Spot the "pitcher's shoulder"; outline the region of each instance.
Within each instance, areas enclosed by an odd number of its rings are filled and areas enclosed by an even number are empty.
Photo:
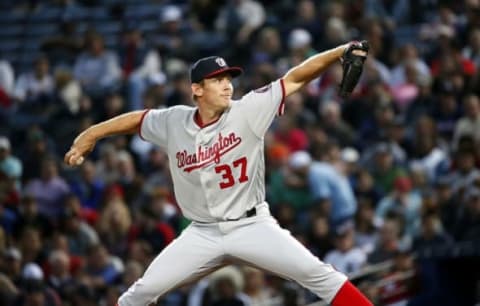
[[[195,107],[184,105],[176,105],[165,109],[165,111],[169,113],[169,115],[176,118],[180,118],[187,117],[189,116],[195,112],[197,108]]]

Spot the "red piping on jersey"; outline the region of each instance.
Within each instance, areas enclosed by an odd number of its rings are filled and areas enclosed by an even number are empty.
[[[150,110],[151,109],[146,109],[148,110],[145,110],[141,117],[141,119],[138,129],[138,133],[141,139],[144,140],[146,139],[142,136],[141,131],[142,126],[144,119],[146,115]]]
[[[243,72],[243,69],[239,67],[235,67],[236,66],[232,67],[227,67],[216,70],[208,74],[203,77],[205,80],[205,78],[209,78],[221,73],[229,71],[237,71],[241,73]]]
[[[284,114],[285,106],[285,89],[284,80],[282,79],[280,79],[280,81],[282,92],[282,99],[277,112],[278,116],[280,116]]]
[[[209,126],[215,123],[219,120],[221,116],[220,116],[215,120],[207,124],[204,124],[199,114],[198,109],[197,109],[194,114],[194,121],[201,129]]]
[[[353,285],[350,281],[346,281],[337,293],[331,303],[332,306],[349,306],[353,305],[358,306],[373,306],[373,304]]]

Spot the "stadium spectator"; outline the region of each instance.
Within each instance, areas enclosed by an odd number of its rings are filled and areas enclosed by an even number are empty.
[[[440,219],[434,211],[426,211],[422,217],[421,230],[418,236],[413,240],[412,248],[417,251],[420,256],[427,254],[431,252],[435,252],[435,248],[441,248],[445,250],[451,246],[453,242],[452,238],[446,233],[443,227],[442,223]]]
[[[342,147],[348,146],[353,144],[354,140],[354,134],[352,129],[346,122],[342,120],[341,110],[339,105],[336,102],[332,101],[330,102],[325,102],[320,110],[320,115],[321,121],[324,127],[325,132],[334,140],[338,141],[339,145]]]
[[[129,110],[137,110],[142,108],[142,96],[146,89],[148,78],[153,75],[160,72],[161,64],[161,60],[158,52],[150,47],[145,40],[141,31],[139,28],[133,25],[126,29],[123,35],[122,42],[119,49],[119,61],[120,61],[123,74],[123,78],[127,80],[128,84],[128,92]]]
[[[326,154],[323,155],[324,160],[313,162],[309,154],[304,151],[299,151],[292,154],[289,160],[289,166],[294,170],[296,175],[308,185],[313,198],[313,205],[317,206],[319,210],[329,217],[329,221],[333,224],[344,221],[354,216],[356,209],[356,201],[351,187],[346,177],[329,163],[331,157]]]
[[[97,232],[81,218],[81,214],[77,204],[71,204],[75,207],[67,207],[64,211],[62,217],[62,232],[64,232],[67,238],[68,249],[70,254],[81,256],[85,256],[91,247],[99,243],[99,238]],[[78,199],[71,197],[69,201],[74,202],[78,201]]]
[[[21,185],[21,179],[23,171],[23,168],[21,160],[12,154],[11,145],[10,140],[4,136],[0,136],[0,171],[1,175],[5,177],[5,181],[13,183],[14,190],[20,191]],[[11,203],[15,205],[15,199],[10,199]]]
[[[364,251],[367,255],[371,253],[374,249],[378,239],[377,223],[375,219],[375,212],[373,204],[371,199],[364,197],[360,197],[358,200],[358,208],[355,220],[355,245]]]
[[[235,0],[233,1],[228,1],[228,4],[221,10],[216,22],[216,28],[224,33],[228,37],[233,37],[233,40],[236,44],[241,45],[246,44],[249,40],[252,33],[260,27],[264,23],[266,16],[264,8],[260,2],[253,0]]]
[[[75,78],[79,80],[83,88],[89,96],[98,98],[116,89],[121,76],[121,71],[116,54],[109,50],[105,49],[103,37],[99,34],[93,33],[85,43],[87,48],[76,58],[74,69]]]
[[[96,177],[95,167],[92,161],[87,161],[82,165],[81,170],[81,175],[80,179],[71,183],[71,190],[79,199],[82,205],[85,209],[98,210],[100,206],[102,199],[105,186],[103,182]]]
[[[466,135],[473,136],[476,142],[480,140],[479,136],[480,130],[480,101],[477,95],[472,94],[465,96],[463,104],[465,112],[465,116],[461,118],[458,121],[455,127],[454,138],[454,145],[458,146],[458,143],[461,137]]]
[[[334,266],[337,270],[347,274],[355,273],[359,271],[363,266],[366,263],[367,257],[364,251],[354,245],[354,227],[352,222],[347,222],[338,226],[337,227],[334,232],[334,240],[335,248],[326,254],[324,258],[324,261]]]
[[[140,220],[130,228],[128,240],[130,244],[137,240],[145,240],[152,248],[156,255],[173,240],[175,236],[175,230],[167,223],[160,221],[160,216],[152,208],[146,205],[143,208]]]
[[[390,217],[386,219],[380,229],[378,241],[375,248],[372,253],[370,253],[368,257],[367,262],[372,263],[378,263],[383,262],[387,260],[393,259],[397,251],[402,247],[400,242],[401,230],[401,223],[396,217]]]
[[[18,215],[15,222],[14,227],[14,237],[18,237],[22,233],[24,229],[28,227],[32,227],[38,229],[41,233],[44,238],[51,234],[54,225],[52,221],[45,215],[39,211],[38,204],[35,198],[27,195],[22,198],[19,206],[17,211]]]
[[[29,195],[35,198],[38,203],[39,211],[50,218],[55,219],[60,215],[63,209],[62,202],[67,194],[70,192],[70,188],[64,179],[59,174],[57,162],[53,158],[49,158],[42,161],[41,168],[41,176],[36,178],[35,178],[26,185],[24,190],[25,194]]]
[[[330,251],[334,248],[333,244],[331,240],[332,235],[331,230],[329,223],[328,218],[319,214],[316,214],[311,217],[310,225],[310,229],[307,233],[308,245],[309,248],[317,257],[322,258]]]
[[[387,215],[394,213],[403,219],[404,224],[404,229],[408,235],[412,236],[418,233],[420,224],[420,215],[422,200],[419,194],[412,192],[412,181],[407,177],[397,177],[394,182],[394,189],[391,194],[383,198],[379,203],[376,209],[376,218],[378,218],[378,222],[382,223]]]
[[[11,65],[8,61],[4,59],[0,59],[0,106],[3,114],[5,109],[11,106],[12,103],[11,98],[12,93],[13,95],[14,83],[15,79],[14,78],[14,71]]]
[[[112,285],[117,281],[123,271],[124,267],[122,261],[118,258],[109,254],[109,253],[103,245],[99,244],[91,247],[88,251],[88,257],[85,269],[87,273],[85,281],[90,287],[96,289],[94,290],[106,289],[107,286]]]
[[[155,36],[153,42],[159,51],[163,58],[165,56],[189,58],[191,50],[189,50],[189,39],[189,31],[184,24],[183,14],[180,8],[175,5],[169,5],[162,8],[160,16],[158,32]]]
[[[272,294],[267,286],[264,272],[260,270],[254,268],[248,267],[244,267],[242,271],[245,281],[245,285],[242,291],[249,297],[248,304],[249,305],[253,306],[270,305],[274,303]]]
[[[42,107],[45,107],[52,99],[54,88],[54,80],[50,72],[50,67],[48,59],[45,57],[38,57],[34,64],[34,71],[19,75],[15,85],[14,96],[22,104],[26,104],[31,107],[38,103],[42,103]],[[34,109],[29,109],[30,114]]]
[[[49,274],[46,280],[48,285],[54,289],[59,295],[63,299],[68,299],[69,295],[75,286],[76,285],[76,281],[70,271],[70,259],[67,253],[61,250],[54,250],[49,254],[48,261],[48,266],[50,269]]]

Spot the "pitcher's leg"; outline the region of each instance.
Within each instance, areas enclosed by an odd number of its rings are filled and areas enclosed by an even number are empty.
[[[122,294],[118,302],[118,306],[146,306],[162,295],[176,287],[198,277],[202,276],[220,266],[223,256],[223,250],[220,244],[221,240],[213,235],[207,236],[194,226],[190,225],[181,235],[168,246],[154,259],[145,272],[143,276],[134,283],[126,292]]]
[[[292,279],[316,294],[325,301],[329,303],[333,300],[337,293],[347,281],[347,277],[343,274],[337,271],[330,265],[323,263],[294,238],[290,234],[289,232],[279,227],[274,218],[269,218],[250,225],[233,231],[227,236],[226,245],[226,251],[230,255],[269,271],[289,279]],[[356,305],[353,300],[351,305]]]

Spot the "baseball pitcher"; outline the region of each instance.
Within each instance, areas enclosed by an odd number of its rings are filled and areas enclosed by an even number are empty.
[[[112,135],[138,132],[142,138],[161,147],[167,152],[177,200],[183,214],[193,222],[156,257],[145,272],[119,299],[118,306],[147,306],[169,291],[190,282],[197,280],[232,261],[246,263],[296,281],[316,294],[325,301],[335,306],[363,306],[372,305],[348,280],[346,276],[321,261],[313,255],[287,231],[281,228],[270,214],[268,205],[265,201],[265,186],[264,135],[275,117],[283,114],[285,98],[298,90],[317,77],[333,63],[342,60],[345,75],[339,89],[341,95],[348,96],[358,81],[368,50],[367,42],[352,42],[313,56],[289,71],[281,78],[261,88],[249,92],[239,100],[232,101],[233,86],[231,80],[242,73],[241,68],[228,66],[224,59],[214,56],[198,60],[190,69],[191,87],[197,107],[177,106],[166,109],[147,110],[130,112],[90,127],[78,136],[65,156],[65,163],[74,166],[81,164],[85,156],[92,150],[99,139]]]

